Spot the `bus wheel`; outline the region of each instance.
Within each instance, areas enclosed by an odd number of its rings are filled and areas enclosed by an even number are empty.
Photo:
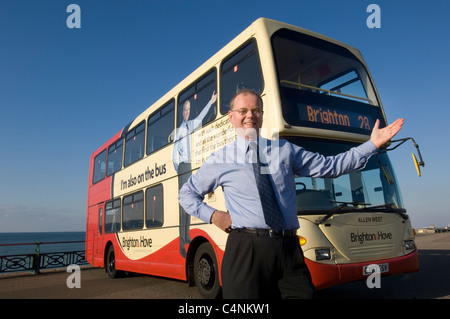
[[[105,265],[105,269],[107,273],[110,278],[118,278],[123,273],[120,271],[116,270],[115,261],[115,254],[113,245],[110,245],[106,256]]]
[[[205,298],[210,299],[214,299],[219,298],[221,294],[221,290],[219,278],[217,262],[214,251],[210,243],[206,242],[201,244],[196,252],[194,260],[194,275],[195,283],[200,294]]]

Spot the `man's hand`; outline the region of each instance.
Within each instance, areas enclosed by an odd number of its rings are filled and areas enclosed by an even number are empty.
[[[399,132],[402,127],[404,123],[404,119],[398,119],[394,122],[384,128],[380,129],[379,130],[380,121],[377,119],[374,126],[371,136],[371,140],[375,145],[378,149],[392,138]]]
[[[214,92],[216,91],[214,90],[211,97],[210,101],[211,105],[215,103],[217,99],[218,94]]]
[[[230,215],[228,212],[225,212],[216,210],[211,217],[211,222],[219,228],[226,232],[229,232],[231,228],[232,223]]]

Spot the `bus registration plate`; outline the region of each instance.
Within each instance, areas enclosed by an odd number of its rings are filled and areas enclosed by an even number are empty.
[[[385,273],[389,271],[389,264],[387,263],[383,263],[381,264],[376,264],[368,265],[363,267],[363,275],[367,276],[375,272],[377,269],[374,265],[379,267],[379,273]]]

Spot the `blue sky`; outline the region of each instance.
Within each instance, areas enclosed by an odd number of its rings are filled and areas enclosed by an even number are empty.
[[[443,0],[422,1],[332,0],[319,1],[267,0],[208,0],[100,0],[0,0],[0,163],[1,171],[0,194],[0,231],[62,231],[81,230],[85,229],[89,157],[92,152],[200,65],[260,16],[297,25],[326,35],[356,47],[361,51],[372,73],[389,121],[403,116],[407,122],[399,137],[413,136],[420,146],[426,165],[420,178],[416,174],[411,158],[412,144],[408,143],[390,154],[402,189],[403,199],[415,227],[431,225],[444,226],[450,223],[448,204],[450,197],[450,170],[446,164],[450,158],[448,129],[450,122],[448,83],[450,40],[448,42],[450,2]],[[81,9],[81,29],[69,29],[66,24],[68,4],[77,3]],[[379,4],[381,11],[381,29],[368,29],[366,7],[372,3]]]

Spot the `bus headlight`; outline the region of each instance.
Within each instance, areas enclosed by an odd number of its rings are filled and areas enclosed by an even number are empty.
[[[316,260],[326,260],[331,259],[331,254],[329,249],[317,249],[315,250]]]
[[[405,240],[404,242],[404,246],[406,250],[411,250],[416,249],[416,246],[414,240]]]

